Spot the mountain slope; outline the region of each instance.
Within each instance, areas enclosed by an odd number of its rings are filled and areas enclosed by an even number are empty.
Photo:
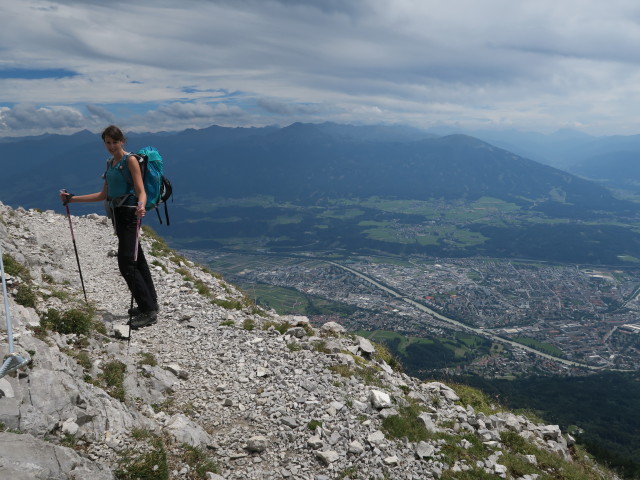
[[[257,193],[285,199],[307,202],[322,198],[385,196],[397,198],[425,200],[435,198],[474,200],[484,195],[531,206],[549,202],[559,202],[572,206],[577,214],[592,210],[624,209],[629,206],[618,201],[605,189],[569,174],[517,156],[470,137],[457,135],[411,142],[367,142],[328,135],[310,125],[292,125],[270,136],[263,137],[252,143],[232,144],[211,151],[206,157],[211,163],[195,165],[188,176],[196,192],[204,189],[208,181],[218,196],[241,197]]]
[[[461,471],[470,479],[496,475],[520,479],[524,474],[611,480],[618,478],[590,461],[557,426],[537,424],[523,416],[497,409],[460,385],[457,392],[440,382],[423,382],[393,370],[385,350],[361,338],[344,333],[338,324],[329,323],[315,330],[304,317],[281,317],[253,306],[232,286],[164,247],[160,239],[147,231],[142,240],[154,269],[161,307],[159,323],[133,333],[130,346],[116,338],[126,332],[128,294],[110,252],[115,240],[104,216],[73,217],[91,309],[84,305],[65,217],[48,212],[14,210],[0,204],[0,240],[8,269],[9,297],[17,352],[31,361],[17,376],[0,378],[0,443],[3,453],[0,471],[1,478],[63,478],[81,480],[112,480],[116,478],[192,479],[333,478],[458,478]]]
[[[636,192],[640,191],[640,148],[639,151],[615,151],[589,157],[571,167],[572,172],[595,181],[600,182],[610,187],[619,188]]]

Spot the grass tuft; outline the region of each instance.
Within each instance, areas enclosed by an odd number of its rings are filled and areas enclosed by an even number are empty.
[[[28,268],[23,265],[14,258],[8,253],[3,253],[2,256],[4,269],[6,274],[20,278],[23,282],[28,282],[32,279]]]
[[[191,446],[187,444],[183,444],[182,447],[183,452],[182,459],[190,468],[191,470],[195,474],[197,479],[206,479],[209,472],[216,474],[220,474],[220,470],[217,464],[207,455],[205,450],[201,448]]]
[[[149,441],[149,450],[138,455],[136,451],[131,450],[125,453],[115,474],[117,480],[169,480],[169,469],[165,447],[161,439],[157,437],[151,437]]]
[[[93,312],[89,309],[85,310],[75,309],[71,309],[61,313],[59,310],[51,308],[42,316],[40,324],[45,329],[54,331],[63,334],[72,334],[85,335],[91,332],[93,326],[92,317]]]
[[[98,376],[105,388],[105,389],[112,397],[124,402],[126,394],[124,386],[124,381],[126,369],[126,365],[122,362],[118,360],[114,360],[103,365],[102,370],[104,371]]]

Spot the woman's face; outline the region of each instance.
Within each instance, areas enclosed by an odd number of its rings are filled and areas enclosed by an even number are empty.
[[[109,136],[105,136],[104,143],[106,148],[109,153],[113,155],[119,152],[123,149],[124,142],[123,141],[115,140]]]

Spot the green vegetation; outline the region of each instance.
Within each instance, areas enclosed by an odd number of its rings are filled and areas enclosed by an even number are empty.
[[[185,258],[179,255],[167,245],[167,243],[150,227],[145,224],[142,228],[144,235],[148,236],[151,240],[151,246],[150,253],[154,256],[162,258],[167,258],[178,266],[182,262],[186,262]]]
[[[18,304],[28,307],[35,308],[37,299],[36,293],[30,285],[26,284],[20,284],[18,287],[15,299]]]
[[[338,473],[338,477],[336,477],[340,480],[345,479],[355,479],[359,478],[359,467],[354,465],[355,466],[348,467],[342,471]]]
[[[521,337],[515,337],[511,339],[514,341],[533,348],[537,350],[560,358],[564,358],[565,356],[564,352],[555,346],[551,344],[547,343],[543,343],[531,338]]]
[[[248,331],[251,331],[255,329],[256,325],[254,320],[250,318],[245,318],[245,319],[243,322],[243,328]]]
[[[380,362],[384,362],[391,367],[394,371],[402,371],[402,363],[391,352],[384,344],[380,343],[376,343],[372,342],[375,348],[374,359]]]
[[[75,359],[78,364],[86,371],[90,370],[92,366],[92,362],[90,357],[86,351],[79,351],[71,349],[67,349],[63,352]]]
[[[169,468],[165,446],[161,438],[150,434],[148,434],[149,449],[140,454],[137,450],[132,450],[125,452],[120,462],[120,465],[114,476],[119,480],[169,480]]]
[[[72,309],[62,312],[51,307],[41,318],[40,326],[46,330],[51,330],[63,334],[71,334],[86,335],[90,333],[94,327],[92,319],[93,313],[93,309],[88,307],[84,309]]]
[[[640,257],[639,234],[635,221],[604,214],[596,218],[562,203],[545,204],[544,209],[524,208],[512,201],[488,197],[469,200],[450,200],[438,199],[422,200],[373,197],[329,199],[322,204],[293,204],[289,202],[276,203],[273,198],[227,199],[212,203],[202,202],[201,208],[206,214],[184,224],[179,238],[171,239],[176,246],[187,248],[205,248],[209,245],[226,246],[238,251],[257,251],[267,245],[274,251],[297,251],[301,245],[312,245],[314,251],[344,258],[356,254],[393,256],[400,259],[412,254],[423,254],[435,256],[475,256],[524,258],[581,263],[636,264]],[[204,224],[214,220],[216,228],[207,228]],[[588,217],[575,222],[578,213]],[[522,199],[523,203],[531,203],[533,199]],[[211,236],[202,237],[204,230]]]
[[[462,332],[456,332],[453,338],[433,338],[407,337],[397,332],[381,330],[369,331],[358,330],[357,334],[377,343],[384,345],[396,362],[402,364],[403,369],[410,375],[423,376],[430,371],[459,364],[465,364],[478,357],[488,354],[492,343],[478,336]]]
[[[124,381],[126,369],[126,365],[122,362],[118,360],[114,360],[107,363],[102,366],[102,373],[98,375],[98,379],[100,386],[104,387],[104,388],[110,396],[124,402],[125,400],[126,393],[124,385]]]
[[[5,274],[12,276],[18,277],[24,282],[28,282],[32,279],[28,269],[9,254],[4,252],[2,257]]]
[[[391,438],[406,438],[412,442],[417,442],[429,440],[432,436],[426,429],[423,423],[418,420],[419,415],[424,411],[417,403],[411,403],[407,406],[398,407],[399,415],[390,416],[384,419],[382,423],[382,428],[386,435]]]
[[[460,399],[459,403],[464,406],[471,405],[475,411],[483,413],[487,416],[494,414],[499,411],[505,410],[499,404],[483,391],[465,384],[457,384],[449,382],[447,383],[456,393]]]
[[[51,297],[57,298],[63,301],[64,302],[68,301],[71,297],[71,295],[67,292],[60,290],[55,290],[51,292]]]
[[[77,446],[78,440],[75,435],[65,434],[61,440],[60,439],[60,444],[69,448],[74,448]]]
[[[263,330],[267,330],[271,328],[272,327],[276,330],[281,334],[284,335],[292,326],[290,323],[286,322],[282,322],[268,321],[263,324]]]
[[[191,446],[187,444],[182,444],[181,449],[182,447],[183,453],[181,459],[189,466],[192,473],[195,474],[195,478],[200,479],[207,479],[207,472],[218,474],[220,473],[218,465],[209,457],[204,449]]]
[[[240,300],[232,299],[227,299],[215,298],[211,300],[211,304],[217,305],[223,308],[230,310],[241,310],[251,305],[246,302]]]
[[[161,262],[157,260],[153,260],[151,263],[152,265],[160,267],[163,271],[165,273],[169,273],[169,271],[167,267]]]
[[[383,383],[379,376],[379,369],[365,362],[362,366],[357,366],[353,368],[343,364],[333,365],[329,367],[329,370],[340,375],[341,376],[347,378],[354,376],[363,382],[368,385],[382,387]],[[354,356],[354,358],[360,358],[355,356]]]
[[[141,365],[157,366],[157,360],[153,354],[148,352],[144,352],[140,354],[140,360],[138,361],[138,365],[143,366]]]
[[[478,461],[482,461],[493,453],[493,449],[485,445],[476,435],[470,434],[459,436],[439,432],[435,433],[429,432],[418,418],[423,410],[418,404],[409,402],[408,406],[398,407],[399,414],[385,418],[382,423],[382,429],[389,438],[405,438],[412,442],[427,441],[442,441],[438,455],[442,455],[442,459],[448,466],[460,461],[470,466],[471,470],[456,472],[449,470],[445,471],[441,478],[451,480],[463,480],[492,479],[496,478],[494,474],[489,474],[476,466]],[[615,477],[609,472],[598,473],[593,470],[591,461],[582,453],[578,452],[573,461],[566,461],[559,455],[540,448],[529,442],[515,432],[504,430],[501,434],[503,455],[497,461],[507,467],[509,478],[518,478],[525,475],[536,475],[540,478],[570,480],[611,480]],[[534,455],[538,463],[533,464],[526,461],[524,455]],[[461,438],[467,442],[466,448],[461,445]]]
[[[244,290],[251,293],[257,305],[273,309],[277,313],[283,315],[289,314],[300,315],[337,315],[345,317],[351,314],[357,309],[353,306],[304,293],[291,288],[262,284],[246,283],[239,279],[234,279]]]
[[[186,465],[190,468],[187,478],[194,480],[206,479],[208,472],[219,474],[220,470],[218,466],[210,457],[204,449],[186,444],[183,444],[168,450],[169,439],[157,435],[146,430],[136,429],[132,431],[132,438],[147,444],[137,448],[126,451],[120,461],[115,475],[118,480],[169,480],[171,468],[180,465]]]
[[[319,427],[321,427],[323,423],[321,420],[316,420],[314,419],[309,422],[307,426],[309,430],[314,431]]]
[[[579,377],[533,377],[510,380],[490,380],[475,376],[459,378],[460,382],[480,388],[490,397],[499,397],[502,404],[515,412],[525,408],[528,416],[536,415],[549,423],[558,424],[565,431],[573,426],[574,434],[582,446],[602,464],[610,466],[626,478],[633,479],[640,477],[640,417],[636,400],[640,397],[640,373],[603,372]]]

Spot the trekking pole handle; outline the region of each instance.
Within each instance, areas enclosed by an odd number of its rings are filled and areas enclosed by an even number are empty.
[[[66,197],[62,200],[63,206],[67,206],[70,200],[70,199],[75,195],[70,193],[65,189],[61,189],[60,192],[60,194],[65,196]]]

